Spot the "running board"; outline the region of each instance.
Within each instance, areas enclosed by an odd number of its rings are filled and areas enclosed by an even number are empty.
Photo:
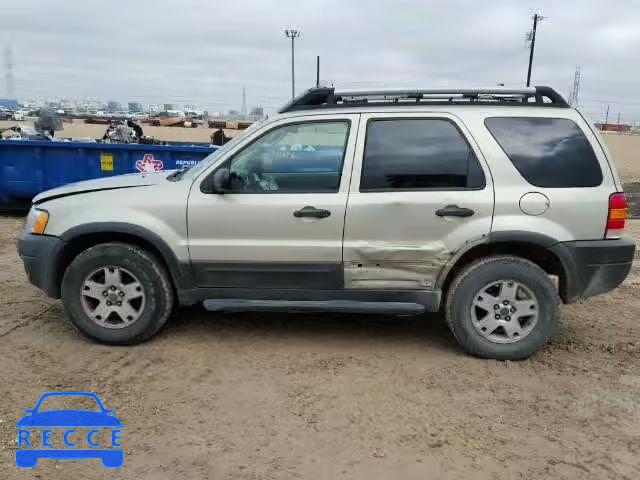
[[[418,315],[425,312],[425,307],[419,303],[397,302],[375,302],[344,300],[312,301],[253,300],[240,299],[208,299],[203,302],[204,308],[209,311],[226,311],[230,312],[249,311],[282,312],[311,312],[360,313],[406,315]]]

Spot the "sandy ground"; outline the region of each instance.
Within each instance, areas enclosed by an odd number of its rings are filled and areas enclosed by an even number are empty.
[[[617,170],[624,183],[640,182],[640,135],[631,135],[612,133],[607,133],[603,135],[614,160]]]
[[[0,478],[94,478],[362,479],[636,479],[640,477],[640,261],[622,288],[582,304],[564,307],[558,332],[551,344],[525,362],[484,361],[464,355],[437,316],[410,318],[310,315],[210,314],[197,309],[180,310],[160,334],[141,346],[116,348],[93,344],[78,336],[66,321],[60,302],[48,299],[28,283],[14,245],[24,218],[0,216],[0,460]],[[123,422],[124,466],[117,470],[105,470],[97,460],[41,460],[33,470],[19,470],[12,461],[17,442],[16,420],[46,391],[67,389],[95,391]],[[633,222],[630,230],[640,240],[640,221]]]

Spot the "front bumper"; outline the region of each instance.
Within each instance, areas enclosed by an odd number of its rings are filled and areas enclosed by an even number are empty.
[[[567,276],[565,287],[565,302],[570,303],[612,290],[621,284],[630,272],[633,262],[635,251],[635,243],[628,236],[613,240],[583,241],[562,242],[550,248],[563,262]]]
[[[60,279],[58,273],[58,267],[65,242],[56,236],[38,235],[24,232],[18,240],[18,251],[20,256],[23,261],[26,273],[30,283],[44,291],[49,296],[53,298],[60,298]]]

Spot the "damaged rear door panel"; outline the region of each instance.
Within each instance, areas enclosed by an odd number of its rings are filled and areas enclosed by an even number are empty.
[[[465,126],[454,114],[438,113],[377,113],[363,114],[361,119],[355,156],[346,216],[343,251],[345,287],[355,289],[434,289],[439,272],[460,249],[487,236],[491,229],[494,201],[492,178],[481,153]]]

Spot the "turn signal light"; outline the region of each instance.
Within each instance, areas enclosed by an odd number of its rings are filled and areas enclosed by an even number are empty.
[[[31,233],[38,234],[43,234],[45,230],[49,218],[49,214],[45,211],[39,211],[35,221],[33,225]]]

